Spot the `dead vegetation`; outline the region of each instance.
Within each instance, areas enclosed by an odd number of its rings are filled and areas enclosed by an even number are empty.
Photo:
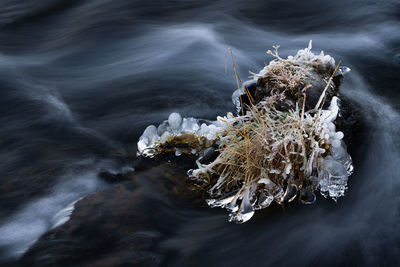
[[[268,66],[266,74],[258,78],[271,89],[271,95],[258,103],[253,103],[251,95],[246,92],[251,104],[245,107],[250,111],[245,116],[239,117],[234,125],[226,121],[225,136],[220,141],[220,155],[210,164],[201,166],[190,174],[198,181],[202,181],[202,187],[207,188],[210,195],[213,199],[209,204],[213,206],[221,206],[231,210],[231,219],[239,222],[247,220],[243,217],[252,212],[252,206],[257,209],[266,207],[274,200],[279,203],[293,200],[301,189],[309,195],[318,188],[317,182],[318,170],[321,166],[319,159],[329,155],[331,146],[324,135],[321,139],[321,112],[325,99],[326,90],[330,85],[332,78],[338,67],[332,73],[320,98],[315,108],[312,112],[305,111],[305,105],[307,85],[307,71],[306,67],[281,59],[277,53],[278,45],[273,52],[269,51],[277,60]],[[295,110],[281,111],[277,110],[274,105],[277,101],[286,100],[288,95],[297,98]],[[233,63],[239,90],[246,90],[237,75],[235,63]],[[306,198],[303,202],[314,202],[315,196],[311,200]],[[244,109],[242,101],[240,108]],[[302,102],[301,108],[297,105]]]
[[[148,126],[138,143],[143,150],[152,149],[152,154],[171,152],[191,154],[218,147],[216,156],[207,164],[197,160],[197,168],[188,172],[195,188],[207,193],[209,198],[207,202],[212,207],[224,207],[230,212],[230,220],[241,223],[251,218],[255,210],[267,207],[274,201],[280,204],[293,201],[298,195],[302,203],[311,204],[316,198],[313,192],[319,189],[324,196],[330,196],[334,199],[343,195],[347,187],[347,177],[352,172],[351,158],[345,149],[342,141],[343,133],[337,132],[334,123],[339,109],[336,96],[339,84],[334,79],[340,63],[335,66],[333,58],[322,53],[317,56],[311,53],[311,41],[308,48],[301,50],[293,57],[281,58],[278,53],[279,46],[275,46],[273,51],[266,51],[275,58],[259,74],[251,73],[265,96],[256,102],[239,77],[231,49],[231,54],[238,91],[241,115],[235,116],[231,114],[214,122],[204,123],[199,126],[195,119],[183,119],[195,123],[187,129],[198,129],[186,131],[187,127],[181,126],[181,118],[177,124],[170,118],[180,116],[171,114],[166,127],[167,131],[158,136],[156,126]],[[287,103],[285,108],[277,108],[277,103]],[[329,96],[329,108],[323,108]],[[246,96],[247,102],[243,101],[242,96]],[[172,130],[183,128],[176,133]],[[313,89],[313,94],[308,93]]]

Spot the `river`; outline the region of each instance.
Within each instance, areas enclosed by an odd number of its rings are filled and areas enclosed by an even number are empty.
[[[400,66],[400,5],[398,1],[274,1],[238,1],[234,0],[206,1],[181,0],[167,1],[56,0],[28,1],[5,0],[0,2],[0,264],[7,266],[30,265],[35,262],[38,267],[53,264],[113,266],[126,264],[184,266],[396,266],[400,261],[400,127],[399,102]],[[323,50],[352,69],[341,87],[341,93],[362,115],[362,127],[356,130],[349,148],[354,160],[355,173],[350,177],[347,195],[336,202],[319,197],[315,205],[290,207],[272,212],[261,212],[246,224],[238,225],[228,223],[225,211],[203,207],[188,200],[173,197],[159,186],[162,181],[137,178],[131,195],[126,182],[112,183],[98,176],[100,172],[127,173],[132,171],[132,157],[135,153],[137,140],[147,125],[161,123],[172,112],[179,112],[185,117],[212,119],[233,110],[231,95],[235,88],[234,74],[229,62],[227,73],[225,69],[227,47],[232,49],[240,76],[245,80],[249,75],[248,71],[258,72],[272,58],[264,52],[279,43],[281,55],[286,57],[307,46],[313,40],[313,51]],[[100,199],[99,208],[85,211],[88,224],[74,225],[75,233],[66,234],[26,254],[42,235],[58,229],[60,212],[73,202],[84,198]],[[137,201],[129,196],[140,198],[140,205],[131,204],[116,221],[111,213],[118,201],[122,206]],[[124,186],[128,203],[120,198],[109,201]],[[85,238],[86,246],[78,242],[65,244],[72,235]],[[144,246],[126,250],[124,238]],[[134,228],[143,217],[144,227]],[[102,213],[102,220],[92,220],[98,213]],[[104,239],[116,231],[115,239]]]

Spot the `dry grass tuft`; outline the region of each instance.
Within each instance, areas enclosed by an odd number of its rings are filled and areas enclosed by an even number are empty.
[[[210,197],[221,200],[208,203],[213,206],[221,206],[231,210],[231,219],[238,222],[245,221],[244,217],[238,218],[238,214],[246,217],[243,205],[247,205],[250,214],[253,206],[257,209],[266,207],[274,200],[279,203],[293,200],[296,196],[299,189],[306,189],[312,192],[317,189],[318,184],[315,179],[318,175],[319,164],[318,159],[329,155],[332,146],[324,138],[320,138],[321,126],[320,115],[322,107],[324,101],[319,101],[317,106],[318,112],[313,113],[305,111],[306,92],[308,84],[306,67],[281,59],[278,54],[279,46],[275,46],[273,51],[267,51],[278,60],[273,64],[269,64],[268,71],[265,75],[259,78],[273,90],[271,96],[256,104],[252,100],[249,94],[250,104],[246,107],[250,112],[239,118],[235,124],[227,124],[225,136],[220,139],[220,153],[216,160],[208,165],[201,166],[191,174],[193,178],[203,182],[204,187],[208,188]],[[295,96],[302,107],[299,109],[297,103],[294,110],[279,111],[273,106],[277,101],[286,100],[288,91],[290,96]],[[246,90],[237,76],[235,63],[233,65],[239,90]],[[326,91],[338,66],[333,72],[320,99],[325,99]],[[224,203],[225,196],[229,196],[228,200]],[[244,107],[241,101],[242,112]]]

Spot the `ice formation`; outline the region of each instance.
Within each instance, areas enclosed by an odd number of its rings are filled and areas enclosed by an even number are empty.
[[[176,142],[188,144],[188,147],[182,149],[184,149],[192,154],[196,154],[206,147],[208,147],[215,143],[223,134],[225,126],[229,123],[233,123],[236,119],[231,112],[223,117],[218,116],[216,121],[206,121],[202,122],[194,118],[182,118],[179,113],[171,113],[168,119],[162,123],[157,127],[153,125],[148,126],[140,138],[137,145],[138,149],[138,155],[152,157],[159,153],[167,152],[176,152],[180,155],[182,151],[177,147],[175,145],[168,148],[162,147],[166,144],[174,145]]]
[[[247,112],[240,114],[244,106],[240,87],[233,95],[232,99],[237,108],[239,115],[235,116],[231,113],[214,121],[203,121],[192,118],[183,118],[177,113],[172,113],[169,118],[158,126],[151,125],[147,127],[138,142],[138,155],[151,157],[168,152],[173,152],[178,156],[183,153],[199,155],[206,153],[211,147],[217,147],[218,156],[208,163],[201,162],[202,156],[196,161],[198,168],[187,171],[191,180],[208,192],[209,197],[206,201],[210,207],[220,207],[230,211],[229,220],[238,223],[247,222],[254,214],[255,210],[266,208],[274,201],[281,204],[293,201],[297,196],[303,204],[313,204],[316,199],[314,192],[319,190],[322,196],[331,198],[335,200],[344,195],[347,185],[348,176],[353,172],[352,160],[346,149],[343,132],[337,131],[335,123],[340,109],[339,99],[334,95],[333,75],[342,75],[351,69],[335,67],[335,60],[322,52],[318,55],[311,53],[311,41],[308,48],[301,50],[294,56],[283,59],[279,57],[276,46],[274,52],[267,51],[276,58],[253,78],[256,82],[260,79],[269,90],[262,100],[256,103],[252,99],[247,107]],[[306,106],[306,90],[314,84],[308,85],[308,80],[317,75],[326,84],[312,108]],[[280,101],[286,101],[288,110],[280,110],[275,104]],[[329,90],[331,94],[329,108],[323,108]]]

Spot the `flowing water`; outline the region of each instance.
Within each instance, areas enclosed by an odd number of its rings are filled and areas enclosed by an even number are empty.
[[[400,150],[399,79],[400,63],[400,5],[398,1],[225,1],[113,1],[109,0],[63,1],[27,1],[5,0],[0,2],[0,180],[0,264],[7,266],[36,264],[40,267],[50,263],[111,265],[124,264],[184,266],[308,266],[313,264],[339,266],[396,266],[400,261]],[[249,71],[258,72],[271,58],[264,53],[273,45],[280,44],[280,54],[286,57],[307,46],[311,38],[314,51],[323,50],[352,69],[341,88],[341,92],[362,115],[362,127],[357,128],[349,148],[354,159],[355,173],[350,177],[348,193],[336,203],[319,197],[315,205],[290,207],[257,215],[248,223],[241,225],[228,224],[224,210],[207,208],[181,197],[172,195],[160,186],[162,174],[150,179],[137,176],[134,189],[129,189],[129,182],[111,184],[97,174],[103,171],[114,173],[131,171],[132,159],[125,156],[135,154],[137,139],[147,125],[160,123],[172,112],[179,112],[185,117],[212,119],[234,109],[230,99],[235,86],[234,75],[229,63],[225,73],[225,56],[227,48],[231,47],[242,79],[246,79]],[[78,206],[85,211],[70,235],[65,234],[68,217],[72,209],[70,204],[80,199]],[[112,204],[126,208],[124,215],[113,219]],[[53,241],[41,238],[48,230],[61,235]],[[85,204],[100,199],[95,208],[85,210]],[[128,249],[127,239],[144,247]],[[68,246],[59,245],[73,239],[85,236],[81,243],[71,241]],[[126,196],[126,201],[116,197],[120,194]],[[70,259],[63,262],[60,255]]]

